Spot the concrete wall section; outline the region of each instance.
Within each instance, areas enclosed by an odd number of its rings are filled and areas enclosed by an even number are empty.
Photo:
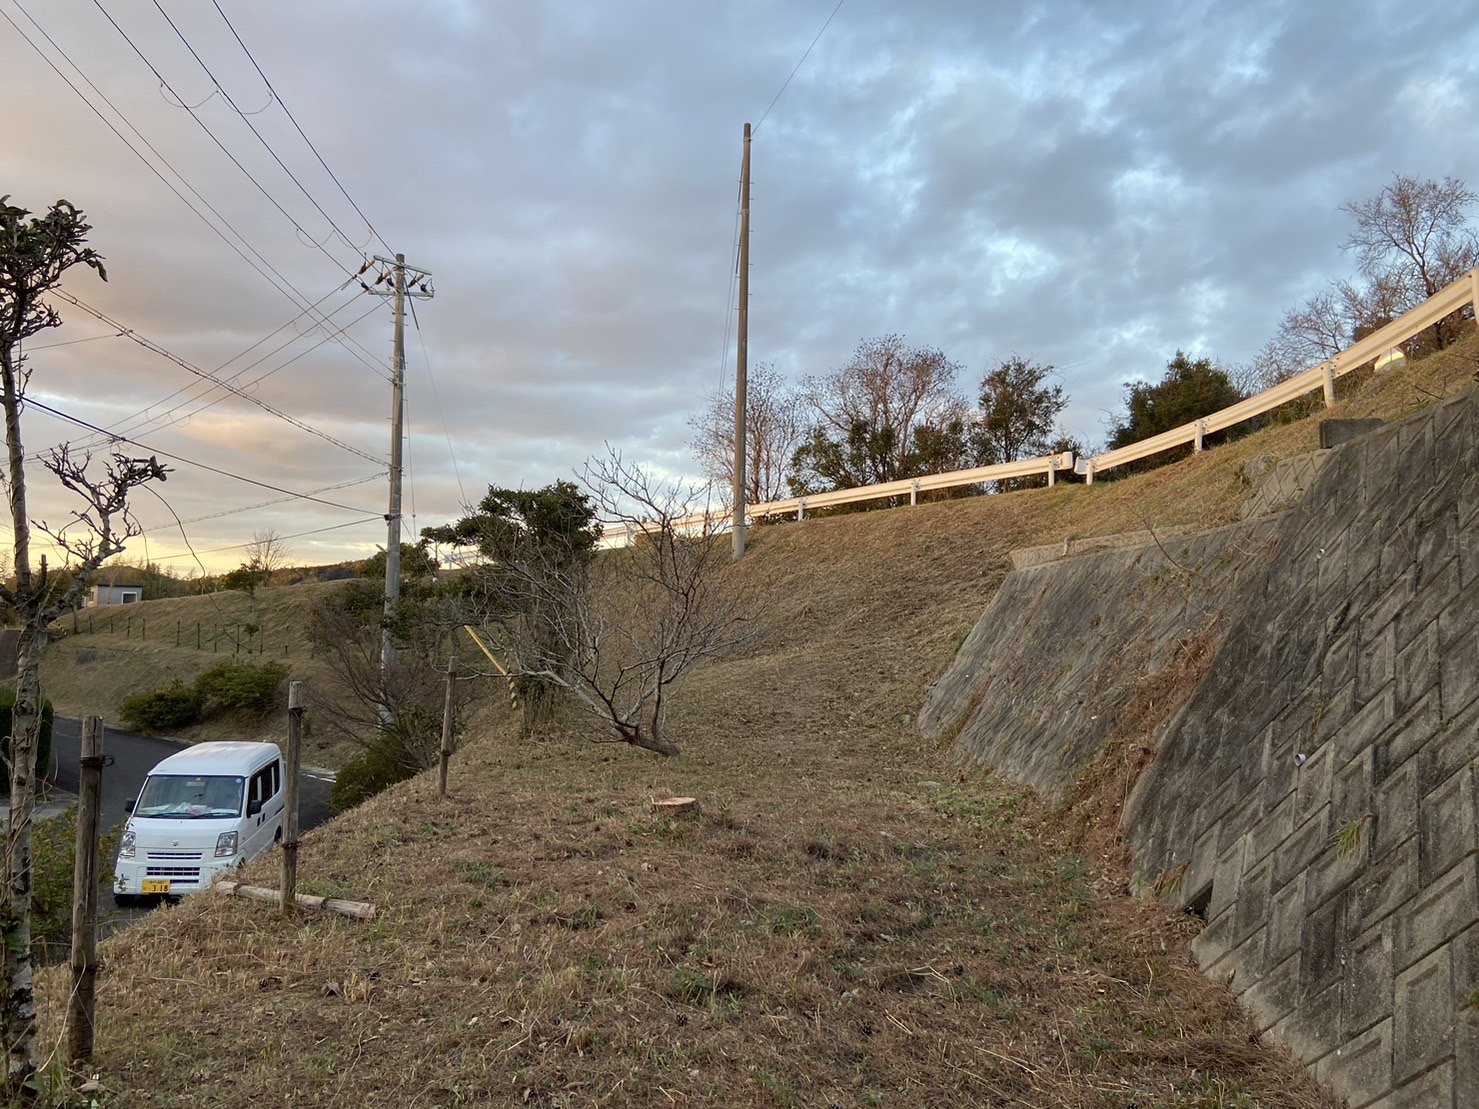
[[[1224,647],[1134,794],[1124,817],[1146,879],[1181,872],[1176,899],[1204,907],[1209,922],[1193,948],[1213,979],[1230,979],[1263,1028],[1287,1043],[1355,1106],[1479,1106],[1479,937],[1479,559],[1479,396],[1471,393],[1336,449],[1303,502],[1289,514],[1268,570],[1238,602]]]
[[[1200,637],[1215,647],[1228,627],[1217,615],[1245,588],[1274,547],[1277,520],[1260,520],[1208,532],[1147,542],[1148,534],[1138,536],[1141,545],[1036,566],[1010,574],[946,671],[930,688],[920,714],[920,727],[927,736],[941,739],[957,729],[955,751],[965,765],[995,765],[1001,772],[1057,797],[1110,737],[1140,678],[1170,666],[1185,642]]]

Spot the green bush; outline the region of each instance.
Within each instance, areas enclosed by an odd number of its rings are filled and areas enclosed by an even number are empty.
[[[257,664],[227,660],[205,671],[196,678],[194,689],[204,702],[210,701],[223,708],[265,713],[275,707],[279,688],[289,672],[288,667],[280,662],[268,662]]]
[[[70,951],[72,900],[75,869],[76,809],[74,804],[57,817],[37,820],[33,826],[32,919],[31,923],[33,955],[39,963],[60,962]],[[118,832],[116,828],[100,836],[97,869],[100,896],[112,888],[112,861],[117,848]]]
[[[331,793],[330,806],[337,813],[342,813],[399,782],[414,776],[419,769],[406,755],[402,743],[392,734],[378,739],[368,748],[338,771]]]
[[[120,715],[126,726],[132,731],[152,733],[166,732],[189,726],[199,721],[204,703],[204,696],[195,688],[186,685],[179,679],[174,679],[168,687],[131,695],[124,698],[120,706]]]
[[[54,718],[53,704],[48,700],[43,700],[41,715],[41,728],[37,746],[37,782],[45,777],[50,767]],[[14,689],[0,689],[0,757],[8,768],[12,726],[12,718],[15,695]]]

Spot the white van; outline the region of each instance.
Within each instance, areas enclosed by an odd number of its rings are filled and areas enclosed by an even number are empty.
[[[131,815],[123,833],[115,869],[114,896],[120,906],[144,896],[179,897],[210,885],[213,875],[257,858],[281,838],[284,801],[283,765],[279,748],[273,743],[230,741],[198,743],[166,758],[151,770],[137,799],[130,806]]]

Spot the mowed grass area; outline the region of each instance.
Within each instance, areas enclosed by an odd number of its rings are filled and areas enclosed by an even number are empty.
[[[1199,977],[1186,949],[1197,920],[1127,896],[1121,851],[1009,783],[957,771],[947,750],[923,742],[913,723],[925,685],[940,672],[1007,572],[1011,548],[1139,528],[1227,522],[1246,496],[1236,468],[1253,453],[1295,454],[1316,445],[1313,421],[1285,424],[1139,478],[763,527],[734,575],[764,597],[750,650],[698,673],[680,690],[670,731],[685,753],[672,761],[600,742],[576,720],[527,741],[488,697],[453,764],[449,798],[436,797],[434,778],[414,779],[308,836],[301,851],[301,888],[376,903],[381,916],[369,924],[331,916],[280,917],[269,906],[202,894],[104,943],[96,1066],[109,1106],[456,1105],[1335,1106],[1282,1051],[1258,1044],[1228,993]],[[1470,383],[1475,349],[1471,346],[1366,385],[1342,409],[1395,413]],[[57,1051],[68,978],[53,970],[39,978],[44,1049]],[[650,800],[676,794],[699,798],[699,812],[678,819],[653,814]],[[247,880],[276,884],[276,860],[251,869]],[[151,674],[176,664],[148,649]]]

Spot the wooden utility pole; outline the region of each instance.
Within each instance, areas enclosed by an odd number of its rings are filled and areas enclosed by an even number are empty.
[[[285,755],[285,792],[283,822],[282,860],[279,905],[284,915],[291,915],[296,905],[296,883],[299,822],[302,722],[304,711],[302,681],[291,681],[289,685],[289,705],[288,732]]]
[[[99,715],[84,717],[79,765],[79,793],[77,809],[72,913],[71,986],[67,1020],[69,1058],[73,1064],[85,1063],[93,1057],[96,977],[97,972],[96,925],[99,878],[98,867],[101,781],[103,765],[103,720]]]
[[[751,144],[751,124],[744,125],[744,140],[741,175],[741,193],[736,388],[735,393],[734,478],[733,557],[737,562],[745,554],[747,385],[750,179]]]
[[[452,750],[457,658],[454,638],[447,671],[441,737],[438,792],[441,797],[446,797],[449,762]]]

